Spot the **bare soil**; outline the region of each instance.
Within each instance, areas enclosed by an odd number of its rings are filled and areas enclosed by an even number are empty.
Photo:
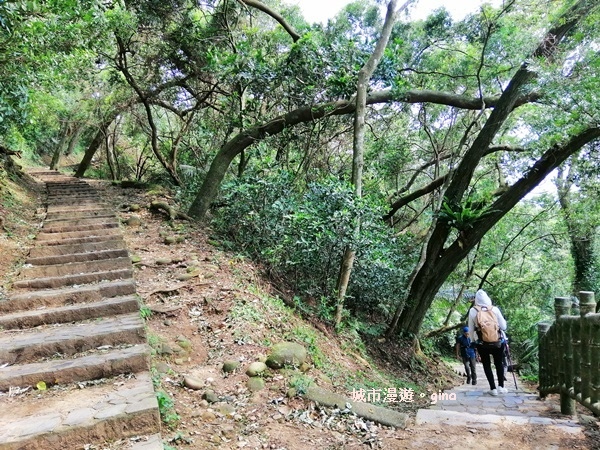
[[[435,392],[461,382],[444,363],[420,355],[415,357],[412,350],[401,344],[374,339],[365,346],[352,339],[354,334],[336,335],[328,325],[294,311],[285,304],[293,299],[283,286],[273,284],[259,267],[241,255],[226,250],[208,227],[179,220],[171,222],[163,212],[147,208],[154,199],[173,204],[168,192],[120,188],[107,183],[88,180],[114,208],[121,219],[140,218],[139,224],[122,226],[129,253],[137,259],[135,277],[147,324],[148,341],[155,351],[152,360],[155,382],[165,423],[162,434],[167,447],[181,449],[361,449],[365,448],[400,449],[410,448],[447,449],[457,448],[492,449],[598,448],[597,428],[590,426],[588,439],[577,439],[537,427],[498,427],[488,430],[475,430],[462,427],[415,426],[413,419],[418,408],[427,406],[427,397],[416,395],[413,403],[394,403],[393,407],[409,414],[412,420],[404,431],[373,424],[338,410],[320,407],[294,394],[311,382],[349,397],[352,388],[379,387],[413,388],[418,392]],[[0,232],[0,274],[3,289],[9,286],[28,248],[39,221],[35,214],[39,199],[38,191],[10,183],[14,203],[0,206],[6,231]],[[309,354],[309,364],[300,371],[268,371],[264,374],[265,388],[253,393],[247,386],[246,367],[252,362],[264,359],[272,345],[282,340],[303,343]],[[222,368],[225,361],[238,361],[240,366],[232,373],[224,373]],[[107,443],[104,449],[123,448],[123,443]],[[192,389],[185,386],[186,377],[198,385]]]

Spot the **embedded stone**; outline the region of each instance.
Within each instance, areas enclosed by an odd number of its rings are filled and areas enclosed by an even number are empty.
[[[246,371],[246,374],[250,377],[256,377],[263,373],[267,368],[266,364],[262,362],[252,362],[248,367]]]
[[[266,361],[267,366],[273,369],[279,369],[285,366],[299,366],[303,364],[307,357],[307,351],[303,346],[297,343],[289,342],[282,342],[273,346],[271,352]]]
[[[184,379],[184,385],[190,389],[197,390],[199,390],[205,387],[205,385],[203,381],[195,377],[191,376],[185,376]]]
[[[228,373],[230,373],[234,371],[240,366],[240,362],[235,360],[228,360],[230,361],[225,361],[222,368],[223,372]]]
[[[263,378],[259,377],[252,377],[246,382],[248,389],[252,392],[256,392],[262,390],[265,386],[265,382]]]

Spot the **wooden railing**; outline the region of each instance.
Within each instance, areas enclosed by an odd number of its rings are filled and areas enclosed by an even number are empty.
[[[560,394],[561,413],[574,415],[576,401],[596,414],[600,414],[600,314],[596,313],[596,303],[593,292],[581,291],[579,295],[579,310],[572,306],[571,297],[555,297],[555,321],[551,323],[543,322],[538,324],[539,340],[539,389],[541,398],[553,393]]]

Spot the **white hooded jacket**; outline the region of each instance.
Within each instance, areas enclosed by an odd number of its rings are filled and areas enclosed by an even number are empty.
[[[500,310],[496,306],[492,306],[492,301],[484,290],[481,289],[476,292],[474,306],[485,306],[489,308],[491,307],[496,316],[498,320],[499,328],[504,332],[507,327],[507,323]],[[476,324],[477,310],[473,307],[469,309],[468,324],[469,330],[473,330],[471,334],[472,338],[475,342],[479,340],[476,329]]]

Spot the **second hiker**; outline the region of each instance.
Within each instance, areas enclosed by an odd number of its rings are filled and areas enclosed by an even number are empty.
[[[462,331],[462,335],[457,338],[456,347],[456,355],[458,360],[459,358],[463,362],[467,379],[466,383],[475,385],[477,384],[476,361],[476,353],[475,346],[469,335],[469,327],[463,327]]]
[[[507,389],[504,386],[503,352],[502,343],[502,336],[501,332],[507,329],[507,323],[498,307],[492,306],[492,301],[484,290],[481,289],[476,292],[474,306],[470,309],[468,321],[469,329],[473,331],[472,339],[477,343],[477,350],[482,362],[483,368],[490,387],[489,395],[496,396],[500,393],[506,393]],[[498,383],[497,388],[491,366],[491,359],[493,359]]]

